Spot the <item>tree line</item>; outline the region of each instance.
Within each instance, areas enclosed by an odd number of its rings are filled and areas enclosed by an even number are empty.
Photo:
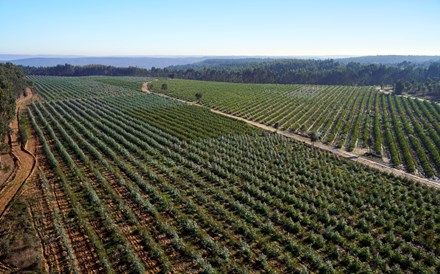
[[[5,136],[9,130],[9,124],[15,114],[15,105],[16,98],[22,94],[24,90],[25,84],[24,75],[22,69],[16,66],[11,63],[7,63],[3,64],[0,63],[0,144],[3,143]]]
[[[55,76],[89,76],[93,75],[110,76],[148,76],[152,73],[149,70],[136,67],[117,67],[102,65],[96,65],[76,66],[68,64],[63,65],[59,65],[51,67],[32,67],[28,66],[23,68],[24,73],[27,75]]]
[[[29,75],[83,76],[92,75],[121,76],[139,76],[164,77],[199,80],[244,83],[308,84],[343,85],[395,85],[399,83],[399,92],[417,95],[440,96],[440,62],[434,62],[423,66],[407,62],[403,62],[395,65],[351,63],[343,64],[331,59],[325,60],[277,59],[250,59],[213,59],[190,65],[168,67],[163,69],[153,68],[149,70],[135,67],[124,68],[100,65],[74,66],[66,64],[53,67],[24,67],[25,73]]]
[[[168,76],[173,77],[187,79],[230,82],[245,83],[268,83],[291,84],[313,84],[336,85],[395,85],[399,82],[402,86],[401,93],[408,93],[418,95],[440,96],[440,62],[433,62],[428,65],[419,65],[408,62],[403,62],[395,65],[350,63],[343,64],[333,60],[293,60],[266,60],[261,62],[237,60],[217,60],[208,60],[204,62],[183,66],[170,67],[163,70],[168,70]]]

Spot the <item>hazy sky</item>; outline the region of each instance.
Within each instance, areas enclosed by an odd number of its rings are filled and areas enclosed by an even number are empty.
[[[421,55],[440,55],[440,0],[358,0],[294,1],[224,0],[220,1],[168,0],[143,1],[121,0],[51,0],[0,0],[0,54],[50,54],[89,55],[365,55],[388,54]]]

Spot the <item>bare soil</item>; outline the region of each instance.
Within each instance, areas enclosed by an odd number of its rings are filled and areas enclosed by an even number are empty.
[[[141,88],[142,92],[143,92],[148,94],[152,92],[148,89],[148,84],[151,82],[147,82],[143,84]]]
[[[41,241],[33,224],[33,218],[30,209],[34,208],[35,204],[39,197],[33,194],[27,195],[26,190],[28,186],[35,185],[32,178],[30,183],[24,184],[23,190],[14,201],[5,213],[0,224],[0,233],[1,241],[9,246],[8,251],[2,250],[2,262],[0,262],[0,273],[21,273],[25,270],[33,271],[37,273],[44,269],[42,263],[44,258],[42,255]]]
[[[15,167],[13,158],[11,154],[10,153],[6,153],[4,154],[0,154],[0,189],[2,189],[5,183],[9,180],[10,180],[14,172]],[[5,167],[9,167],[9,170],[4,170]]]
[[[386,94],[391,94],[393,93],[393,89],[391,88],[386,88],[388,89],[382,88],[379,86],[377,88],[376,86],[376,91]]]
[[[33,94],[31,89],[27,88],[26,92],[27,96],[17,99],[16,106],[16,114],[10,125],[12,132],[10,136],[11,144],[11,154],[17,159],[15,169],[16,167],[16,176],[1,189],[0,194],[0,218],[2,217],[13,199],[21,188],[26,180],[34,172],[36,165],[36,160],[34,155],[28,150],[25,148],[35,145],[35,140],[32,140],[34,136],[29,136],[29,140],[27,146],[23,149],[18,139],[19,117],[21,112],[25,112],[26,105],[30,103],[33,98]]]
[[[355,149],[354,147],[353,154],[359,155],[363,155],[369,152],[369,149],[367,148],[356,147]]]

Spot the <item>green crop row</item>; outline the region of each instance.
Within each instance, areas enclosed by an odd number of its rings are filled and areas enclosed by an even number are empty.
[[[371,87],[328,86],[306,85],[242,84],[197,81],[191,80],[152,80],[151,85],[155,91],[186,100],[199,102],[203,105],[270,126],[303,135],[318,136],[323,143],[350,151],[360,148],[378,157],[388,158],[392,166],[426,177],[439,177],[440,172],[437,156],[440,152],[440,106],[436,103],[380,93]],[[166,90],[160,88],[166,83]],[[407,107],[402,107],[407,100]]]

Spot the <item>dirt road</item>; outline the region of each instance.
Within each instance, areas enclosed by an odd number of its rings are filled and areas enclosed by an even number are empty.
[[[319,142],[312,143],[309,138],[304,137],[297,134],[292,133],[278,130],[277,133],[278,134],[291,138],[304,143],[310,146],[316,147],[324,151],[328,151],[336,154],[339,156],[364,164],[384,172],[391,173],[395,175],[400,177],[404,177],[424,184],[433,187],[440,188],[440,183],[411,174],[406,172],[402,170],[396,169],[386,165],[379,163],[358,155],[345,151],[337,149]],[[211,109],[211,111],[217,113],[221,115],[240,120],[257,127],[268,131],[275,132],[276,130],[275,128],[268,126],[233,115],[227,114],[217,110]]]
[[[143,84],[141,88],[141,91],[148,94],[151,93],[151,92],[148,87],[148,84],[151,82],[147,82]]]
[[[25,111],[26,105],[30,103],[33,97],[33,92],[29,89],[27,89],[28,96],[17,99],[16,106],[16,115],[10,125],[12,130],[11,139],[11,149],[12,153],[17,159],[17,171],[15,177],[0,191],[0,218],[3,216],[13,199],[19,191],[26,180],[30,176],[34,170],[36,165],[36,160],[34,155],[25,148],[23,150],[18,139],[19,113]],[[35,144],[34,140],[29,140],[27,146]],[[32,139],[31,135],[28,139]]]
[[[245,122],[256,127],[266,130],[266,131],[275,132],[286,137],[291,138],[324,151],[332,152],[341,157],[349,159],[379,170],[383,172],[390,173],[397,176],[409,179],[428,186],[433,187],[440,189],[440,182],[437,182],[408,173],[402,170],[396,169],[381,163],[376,162],[364,157],[345,151],[331,147],[319,142],[312,143],[310,139],[297,134],[292,133],[284,131],[276,130],[275,128],[240,117],[225,113],[221,111],[213,109],[210,109],[212,112],[228,117]],[[158,93],[152,92],[155,94],[192,105],[198,105],[196,106],[207,107],[191,101],[187,101],[179,99],[166,95]]]

